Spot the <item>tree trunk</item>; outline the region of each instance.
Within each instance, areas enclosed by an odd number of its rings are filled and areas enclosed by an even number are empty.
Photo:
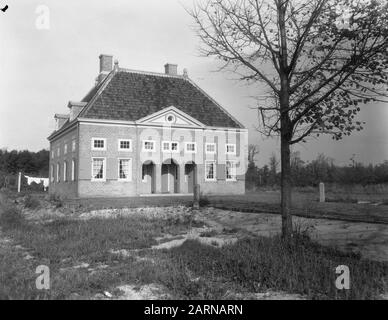
[[[291,204],[291,187],[292,189],[291,180],[290,152],[290,145],[289,141],[286,136],[282,135],[281,140],[281,204],[282,226],[282,238],[287,240],[291,238],[292,234],[292,227]]]
[[[283,239],[290,240],[292,234],[291,199],[291,177],[290,154],[290,142],[292,138],[293,129],[289,113],[289,104],[290,100],[289,93],[289,79],[288,74],[289,70],[288,63],[287,37],[286,28],[286,9],[289,1],[276,0],[278,15],[278,20],[280,39],[280,54],[279,61],[280,71],[279,69],[280,83],[279,101],[280,109],[280,124],[281,146],[281,204],[282,226],[282,235]]]

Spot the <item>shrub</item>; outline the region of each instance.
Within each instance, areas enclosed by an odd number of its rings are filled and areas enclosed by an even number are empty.
[[[0,202],[0,224],[4,227],[14,227],[22,225],[24,221],[24,218],[19,208],[17,208],[14,204],[6,203],[2,202],[1,204]]]
[[[203,207],[209,205],[210,203],[209,199],[205,196],[203,196],[201,195],[199,202],[200,207]]]
[[[24,206],[27,208],[31,209],[35,209],[39,207],[40,205],[40,201],[32,195],[30,194],[28,194],[25,198],[24,202]]]
[[[54,193],[55,194],[50,194],[49,199],[50,202],[55,205],[56,208],[59,208],[63,206],[63,201],[59,195]]]

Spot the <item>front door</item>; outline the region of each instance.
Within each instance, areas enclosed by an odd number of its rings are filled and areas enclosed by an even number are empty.
[[[194,192],[195,176],[195,165],[193,164],[186,164],[185,167],[185,174],[187,178],[188,192],[188,193],[192,193]]]
[[[162,178],[162,193],[176,193],[178,187],[177,182],[177,176],[178,178],[177,171],[178,166],[174,163],[170,163],[172,164],[164,164],[163,163],[161,171],[162,170],[161,174]]]

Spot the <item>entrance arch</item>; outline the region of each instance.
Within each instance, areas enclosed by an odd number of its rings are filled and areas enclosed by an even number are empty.
[[[187,189],[188,193],[193,193],[194,191],[194,187],[197,182],[197,167],[195,162],[194,161],[190,161],[185,164],[185,180],[187,184]]]
[[[178,193],[179,191],[179,166],[177,162],[172,159],[167,159],[162,163],[161,170],[162,193]]]
[[[156,193],[155,192],[156,187],[155,172],[155,165],[153,161],[150,160],[146,161],[142,164],[142,181],[144,190],[143,193],[148,194]]]

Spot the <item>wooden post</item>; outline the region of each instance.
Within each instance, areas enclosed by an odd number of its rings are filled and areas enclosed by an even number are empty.
[[[193,209],[194,209],[198,210],[200,206],[199,204],[200,198],[200,186],[199,184],[195,184],[194,187],[194,194]]]
[[[325,189],[324,184],[322,181],[319,185],[319,189],[320,197],[319,202],[325,202]]]
[[[20,193],[21,187],[21,172],[19,172],[18,177],[18,193]]]

